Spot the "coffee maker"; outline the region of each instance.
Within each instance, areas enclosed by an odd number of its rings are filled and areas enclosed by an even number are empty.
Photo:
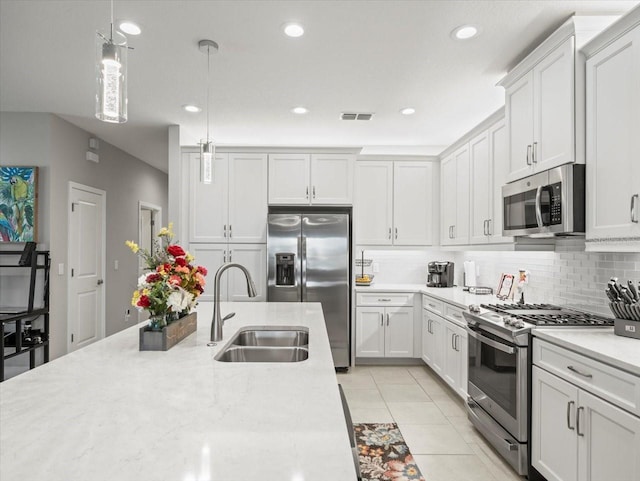
[[[428,270],[427,287],[453,287],[454,283],[454,263],[449,261],[433,261],[428,263]]]

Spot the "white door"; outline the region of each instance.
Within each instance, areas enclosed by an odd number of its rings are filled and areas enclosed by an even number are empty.
[[[268,194],[269,204],[277,204],[306,205],[310,203],[310,154],[270,154],[268,157],[268,168],[269,172],[268,179]]]
[[[413,314],[413,307],[404,307],[392,308],[390,307],[385,309],[385,357],[413,357],[413,335],[414,331]]]
[[[212,183],[208,184],[201,183],[201,163],[200,154],[189,154],[190,166],[190,172],[189,227],[190,242],[227,242],[228,209],[228,154],[216,154],[213,164],[213,176]]]
[[[441,183],[440,187],[441,195],[441,228],[440,232],[442,245],[452,245],[454,242],[453,231],[456,221],[456,215],[457,201],[456,188],[457,184],[456,179],[456,158],[452,155],[442,160],[441,167]]]
[[[228,244],[227,261],[238,263],[247,268],[257,289],[257,296],[253,298],[249,298],[247,292],[247,284],[245,276],[243,272],[236,268],[232,268],[226,271],[222,277],[226,276],[228,285],[228,301],[266,301],[266,281],[267,277],[266,270],[266,244]]]
[[[533,365],[532,372],[532,409],[531,448],[532,465],[549,481],[578,481],[578,444],[576,432],[576,417],[578,405],[578,389],[567,382]]]
[[[433,166],[431,162],[395,162],[394,167],[393,238],[394,245],[433,245],[432,230],[433,215],[432,215],[434,199],[433,192]]]
[[[384,357],[385,351],[384,308],[366,307],[362,307],[358,306],[356,310],[356,356],[361,357]]]
[[[443,376],[444,380],[453,388],[457,390],[460,383],[460,363],[461,361],[458,353],[456,350],[456,336],[457,332],[452,324],[448,322],[445,322],[443,327],[445,335],[445,342],[444,349],[445,353]]]
[[[444,357],[444,347],[443,322],[442,318],[427,312],[428,323],[427,352],[425,355],[427,362],[433,370],[441,376],[443,375]]]
[[[534,98],[536,103],[534,109],[534,141],[532,153],[532,162],[536,171],[546,170],[557,166],[575,161],[574,149],[575,145],[574,112],[574,37],[572,36],[543,59],[534,69]]]
[[[429,319],[427,313],[423,310],[422,314],[421,345],[422,346],[421,357],[425,363],[430,364],[429,352],[429,338],[430,334],[429,329]]]
[[[489,128],[490,162],[492,170],[491,177],[491,189],[489,192],[491,209],[489,221],[487,225],[490,243],[504,243],[513,242],[513,237],[506,237],[502,235],[503,227],[503,211],[502,186],[507,183],[508,169],[509,164],[507,130],[503,119]]]
[[[227,238],[233,243],[265,243],[268,205],[267,196],[267,154],[229,154],[229,173],[228,177],[229,189]]]
[[[580,413],[580,422],[578,436],[578,452],[579,466],[578,479],[586,481],[617,480],[640,481],[640,419],[580,389],[579,394]]]
[[[509,169],[508,181],[510,182],[530,175],[532,171],[531,153],[533,140],[534,121],[533,114],[533,72],[529,72],[505,90],[505,102],[506,122],[508,134]]]
[[[640,161],[637,144],[640,130],[640,27],[619,38],[587,61],[586,93],[587,122],[586,131],[587,144],[586,195],[586,239],[627,238],[640,236],[640,222],[634,222],[632,207],[635,200],[636,205],[635,220],[640,221],[640,199],[633,196],[640,196]]]
[[[491,178],[493,171],[491,167],[489,133],[485,131],[473,139],[469,142],[470,162],[471,195],[470,210],[470,244],[484,244],[488,242],[488,234],[489,222],[492,216],[491,210],[492,202],[492,194],[491,190],[493,183]]]
[[[351,205],[353,202],[353,189],[355,156],[348,154],[311,154],[311,202],[314,204],[328,204]]]
[[[392,245],[393,203],[393,162],[381,161],[360,161],[356,163],[355,196],[354,210],[355,218],[355,242],[359,244]]]
[[[71,182],[69,182],[69,202],[70,206],[68,240],[68,262],[69,268],[68,297],[68,352],[73,351],[105,337],[105,308],[104,304],[105,286],[104,282],[105,256],[105,218],[106,192]]]
[[[469,149],[468,144],[455,151],[454,155],[456,166],[456,218],[453,230],[454,244],[469,244],[470,204],[470,177],[469,179],[470,165]]]
[[[208,272],[205,278],[205,286],[204,291],[198,299],[201,301],[214,301],[214,279],[216,271],[227,261],[228,251],[227,244],[189,244],[189,251],[195,258],[194,263],[206,268]],[[223,280],[221,284],[221,295],[220,299],[226,301],[227,299],[227,282]]]

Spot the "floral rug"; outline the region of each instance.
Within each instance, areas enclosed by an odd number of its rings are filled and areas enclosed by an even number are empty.
[[[408,448],[396,424],[392,423],[359,424],[354,422],[354,429],[359,452],[360,466],[363,481],[425,481]]]

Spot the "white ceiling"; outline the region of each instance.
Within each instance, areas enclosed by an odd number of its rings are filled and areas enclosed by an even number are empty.
[[[195,145],[206,133],[206,111],[193,115],[181,110],[184,103],[206,104],[206,57],[196,45],[204,37],[219,42],[220,52],[212,58],[211,136],[218,145],[268,146],[364,146],[367,153],[396,151],[407,154],[436,154],[504,104],[504,90],[494,84],[571,14],[621,13],[632,8],[639,1],[362,1],[179,1],[115,0],[115,17],[135,20],[144,28],[141,36],[128,38],[134,50],[129,53],[129,122],[121,125],[101,123],[94,118],[94,30],[109,28],[109,2],[105,0],[0,0],[0,111],[52,112],[166,172],[167,168],[167,125],[180,124],[182,145]],[[450,31],[465,22],[481,26],[482,34],[471,42],[452,41]],[[280,26],[287,21],[300,21],[306,29],[304,37],[293,39],[283,36]],[[342,111],[375,112],[371,122],[338,120]],[[300,117],[289,112],[292,106],[307,106],[309,113]],[[399,114],[400,108],[412,105],[418,112],[409,118]]]

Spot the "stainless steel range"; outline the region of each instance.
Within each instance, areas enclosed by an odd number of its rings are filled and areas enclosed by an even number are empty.
[[[468,323],[468,394],[467,407],[468,417],[474,425],[520,475],[529,475],[530,387],[531,364],[530,349],[530,332],[536,327],[601,327],[613,325],[613,320],[607,318],[546,304],[483,304],[479,306],[470,306],[470,313],[463,313]]]

